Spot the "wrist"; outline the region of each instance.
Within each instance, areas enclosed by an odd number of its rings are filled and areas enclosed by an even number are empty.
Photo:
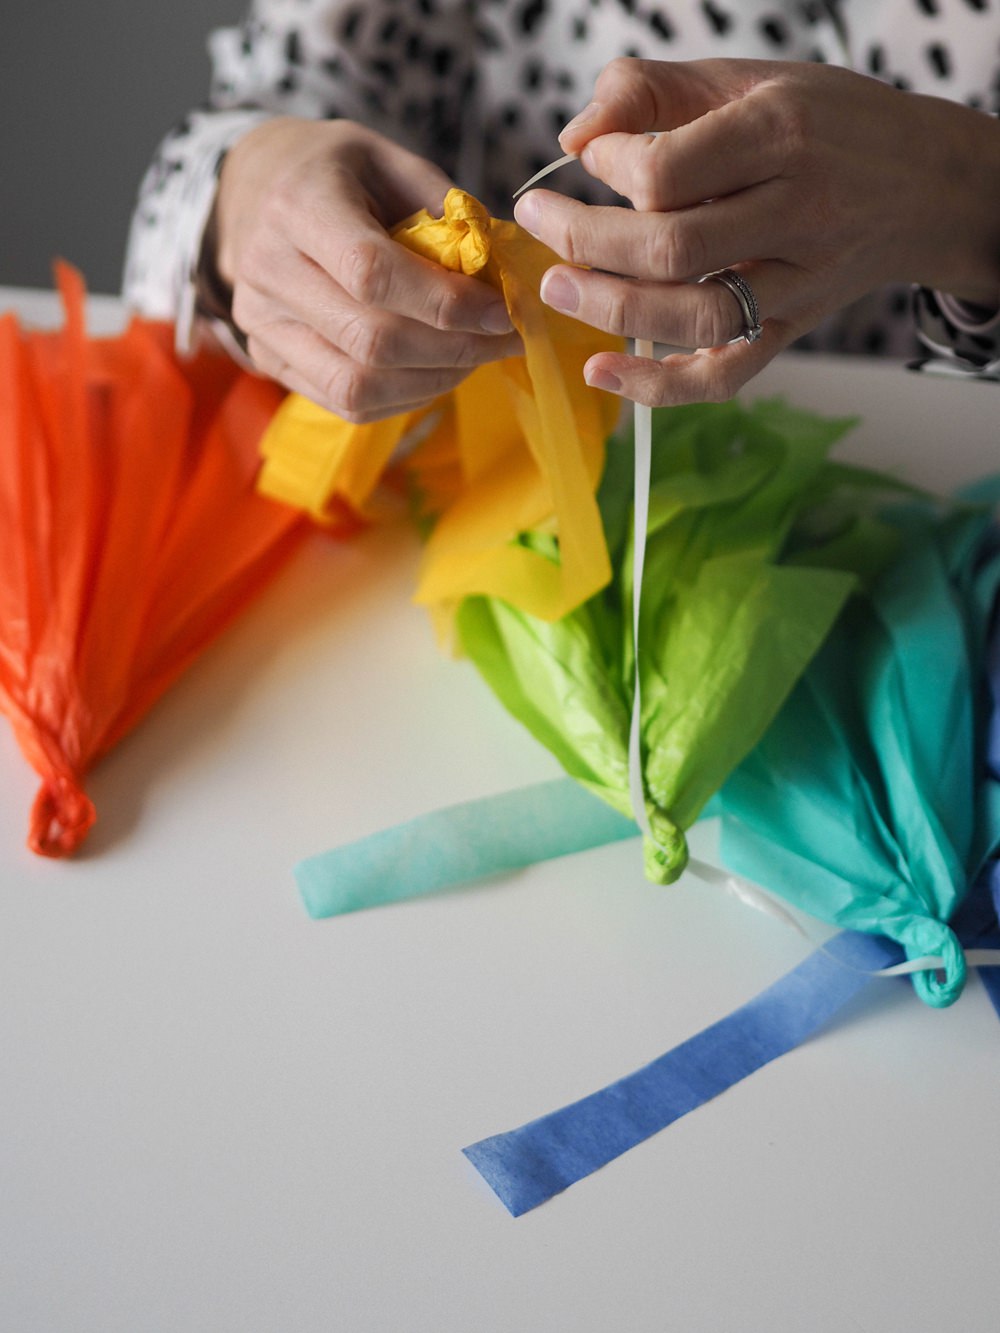
[[[926,144],[933,145],[921,168],[923,207],[920,211],[922,253],[915,281],[944,295],[950,315],[961,327],[989,322],[1000,306],[1000,123],[984,113],[936,98],[925,98],[925,106],[931,121],[923,123]]]

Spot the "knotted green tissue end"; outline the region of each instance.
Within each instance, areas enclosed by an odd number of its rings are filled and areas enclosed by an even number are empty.
[[[651,813],[650,823],[655,838],[645,837],[643,841],[644,871],[647,879],[656,884],[663,885],[672,884],[680,877],[687,865],[689,854],[688,846],[683,831],[659,811]]]

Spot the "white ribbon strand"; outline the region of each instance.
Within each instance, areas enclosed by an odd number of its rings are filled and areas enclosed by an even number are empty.
[[[651,467],[652,435],[652,416],[650,407],[634,403],[634,500],[632,572],[633,684],[633,700],[630,726],[628,764],[630,794],[634,817],[643,835],[656,843],[648,818],[642,769],[640,672],[639,667],[639,630],[644,559],[647,536]],[[635,356],[653,357],[652,341],[636,339],[634,345]]]
[[[568,164],[577,160],[577,154],[567,154],[544,167],[533,175],[518,188],[512,196],[515,200],[525,191],[554,171]]]

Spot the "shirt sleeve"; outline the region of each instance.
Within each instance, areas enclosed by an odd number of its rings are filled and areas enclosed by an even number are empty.
[[[473,43],[465,31],[467,8],[458,0],[440,0],[429,15],[421,7],[390,0],[369,0],[364,5],[325,0],[256,0],[242,24],[212,31],[208,43],[213,75],[207,104],[185,117],[164,139],[142,181],[126,248],[123,295],[128,308],[146,317],[175,322],[179,350],[191,349],[203,323],[196,308],[196,273],[204,230],[214,201],[218,173],[227,150],[252,128],[271,117],[346,118],[360,121],[451,169],[450,149],[459,143],[463,97],[469,92]]]
[[[178,350],[191,350],[195,313],[195,277],[202,235],[213,203],[218,172],[228,147],[255,125],[268,117],[266,112],[247,109],[223,113],[207,111],[193,113],[164,139],[140,186],[138,203],[132,217],[126,254],[123,294],[127,308],[150,319],[176,321]]]
[[[934,373],[991,381],[1000,380],[1000,308],[988,309],[971,306],[949,295],[924,288],[915,288],[914,293],[914,314],[918,336],[925,354],[912,364],[912,368]]]

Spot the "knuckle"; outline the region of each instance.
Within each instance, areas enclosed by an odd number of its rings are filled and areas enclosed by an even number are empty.
[[[705,250],[698,230],[690,225],[681,225],[676,219],[664,220],[662,224],[650,230],[647,242],[647,263],[652,274],[671,281],[681,281],[699,276],[704,272]]]
[[[723,403],[732,399],[738,393],[742,380],[730,361],[724,362],[718,359],[709,359],[703,384],[702,401],[710,403]]]
[[[814,139],[813,117],[810,103],[798,89],[785,82],[774,82],[760,89],[763,136],[777,149],[786,169],[796,170],[809,151]]]
[[[569,226],[564,222],[554,229],[554,233],[549,241],[550,247],[566,263],[572,265],[581,265],[587,262],[584,256],[588,253],[588,247],[583,229]]]
[[[276,242],[287,234],[290,216],[295,215],[293,202],[288,198],[287,186],[279,180],[260,200],[252,218],[243,226],[242,245],[245,261],[250,260],[255,265],[266,262]]]
[[[637,397],[637,401],[651,408],[659,408],[677,405],[672,391],[666,384],[658,383]]]
[[[641,144],[640,156],[633,172],[631,200],[637,210],[643,212],[663,212],[669,207],[670,193],[665,164],[661,153],[657,152],[655,142]]]
[[[235,267],[234,278],[234,288],[244,285],[253,284],[257,275],[263,271],[266,264],[266,248],[259,235],[255,233],[247,238],[238,257]]]
[[[374,319],[368,311],[360,311],[341,329],[338,341],[341,349],[354,361],[365,367],[385,367],[389,362],[390,337],[387,326],[379,320]]]
[[[639,64],[636,58],[627,56],[617,56],[607,63],[600,78],[612,83],[624,81],[630,81]]]
[[[637,383],[628,395],[636,402],[652,408],[674,405],[674,391],[669,379],[661,371],[654,376]]]
[[[620,95],[632,85],[639,62],[634,57],[616,56],[604,66],[595,83],[595,98],[602,99]]]
[[[448,283],[443,282],[434,285],[427,298],[426,311],[426,319],[436,328],[442,330],[453,330],[461,327],[463,320],[463,302],[461,293]]]
[[[797,96],[787,97],[782,104],[779,130],[787,160],[797,163],[804,157],[813,141],[812,119],[809,106],[803,98]]]
[[[348,424],[358,426],[365,425],[379,419],[378,412],[350,411],[338,405],[332,409],[338,418]]]
[[[443,367],[452,370],[463,370],[470,369],[492,358],[493,350],[489,338],[478,339],[471,335],[464,337],[456,336],[440,344],[440,359]]]
[[[582,257],[586,249],[586,233],[587,227],[586,212],[573,218],[569,217],[563,205],[547,205],[544,210],[544,243],[567,263],[574,264],[585,262]]]
[[[363,305],[380,307],[385,303],[391,280],[391,267],[383,245],[374,239],[364,238],[348,246],[342,256],[341,273],[342,284],[353,298]]]
[[[325,380],[322,386],[324,397],[336,413],[344,419],[355,424],[360,422],[364,413],[371,409],[370,391],[366,375],[358,365],[343,366],[337,365]]]
[[[455,350],[446,358],[442,356],[442,363],[447,366],[448,373],[455,375],[457,383],[471,370],[483,365],[525,355],[520,335],[513,333],[509,335],[468,336],[460,343],[455,344]]]
[[[705,289],[714,288],[717,284],[703,284],[700,290],[703,294],[695,319],[694,330],[694,346],[702,348],[716,347],[728,342],[740,332],[739,328],[735,327],[737,318],[735,302],[731,296],[726,301],[727,293],[721,291],[717,293]]]
[[[619,337],[628,337],[633,335],[636,328],[637,303],[633,292],[626,286],[621,289],[616,288],[608,293],[605,314],[599,325],[607,332]]]
[[[302,201],[301,197],[302,183],[298,171],[283,170],[273,179],[269,188],[260,200],[258,217],[265,227],[272,226],[280,231],[285,229],[289,217],[294,215],[301,210]]]
[[[656,98],[651,81],[652,73],[656,64],[636,57],[618,56],[608,62],[595,82],[594,99],[602,102],[613,101],[625,104],[638,123],[651,123],[655,112]]]

